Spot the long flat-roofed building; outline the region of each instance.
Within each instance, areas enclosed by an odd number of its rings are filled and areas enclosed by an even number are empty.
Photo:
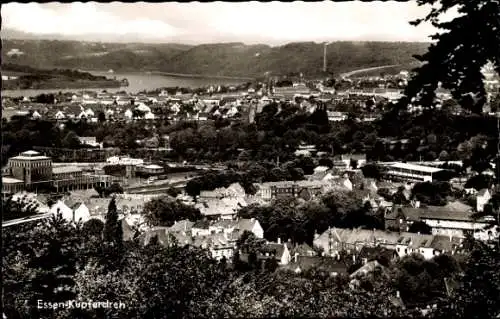
[[[75,166],[61,166],[53,167],[52,159],[35,151],[26,151],[17,156],[10,158],[5,173],[6,176],[2,176],[2,195],[13,194],[22,191],[39,191],[46,189],[54,188],[57,192],[79,189],[86,189],[91,188],[97,185],[109,186],[113,181],[112,176],[100,175],[84,174],[83,170]]]
[[[403,180],[407,181],[426,182],[433,182],[433,175],[439,172],[443,171],[443,169],[432,167],[413,164],[405,163],[396,163],[390,166],[389,165],[386,175],[391,179]]]

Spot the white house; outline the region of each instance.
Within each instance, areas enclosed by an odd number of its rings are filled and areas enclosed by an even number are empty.
[[[483,189],[479,191],[476,197],[476,208],[477,212],[483,212],[484,210],[485,205],[487,204],[492,197],[490,191],[487,189]]]
[[[62,111],[58,111],[55,115],[55,119],[60,120],[64,119],[66,117]]]
[[[63,201],[59,200],[50,208],[50,212],[54,215],[61,214],[64,219],[68,221],[74,221],[74,217],[73,210],[66,205]]]
[[[73,219],[74,217],[73,221],[78,222],[78,221],[85,222],[89,220],[90,218],[90,213],[88,208],[83,202],[74,210]]]
[[[231,233],[238,230],[241,234],[245,231],[249,231],[253,233],[257,238],[264,238],[263,229],[258,220],[252,218],[250,219],[228,220],[220,220],[213,223],[209,225],[208,229],[209,233],[215,232],[216,233],[222,232],[227,233]]]
[[[154,120],[155,118],[154,114],[151,112],[147,112],[144,117],[147,120]]]
[[[277,243],[274,243],[270,242],[266,244],[267,248],[271,248],[270,249],[275,251],[275,257],[278,261],[279,266],[280,265],[288,265],[290,262],[292,258],[290,250],[286,242],[285,243],[281,243],[281,239],[279,237]]]
[[[42,116],[36,111],[34,111],[32,115],[32,118],[35,119],[40,119]]]
[[[426,259],[432,259],[434,256],[434,249],[431,245],[434,235],[424,235],[416,234],[414,235],[407,233],[399,238],[396,247],[396,251],[399,257],[402,257],[413,254],[420,254]]]
[[[90,108],[88,108],[85,112],[87,116],[88,117],[90,118],[95,116],[95,115],[92,109]]]
[[[137,111],[138,110],[142,112],[148,113],[151,112],[151,109],[143,103],[139,103],[137,107]]]
[[[124,113],[125,118],[130,119],[128,120],[132,119],[133,116],[133,112],[129,109],[127,109]]]

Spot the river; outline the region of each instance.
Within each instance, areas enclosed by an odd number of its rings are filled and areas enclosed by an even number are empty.
[[[194,88],[212,85],[234,85],[246,82],[249,80],[242,79],[220,78],[216,78],[192,76],[178,76],[157,74],[141,72],[118,72],[112,73],[96,71],[87,71],[96,76],[104,76],[111,78],[121,79],[126,78],[130,86],[118,88],[100,88],[84,89],[90,91],[99,91],[106,90],[110,92],[125,91],[129,93],[137,93],[143,90],[152,90],[163,87],[187,87]],[[30,97],[45,93],[72,92],[78,91],[78,89],[28,89],[24,90],[2,90],[2,95],[14,97],[23,96]]]

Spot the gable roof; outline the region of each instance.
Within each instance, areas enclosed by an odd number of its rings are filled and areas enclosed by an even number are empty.
[[[182,220],[178,222],[173,223],[175,224],[169,228],[170,233],[171,232],[186,231],[191,231],[191,230],[195,224],[196,223],[189,220]]]
[[[298,256],[296,261],[293,261],[292,266],[293,268],[300,267],[300,271],[306,271],[315,268],[332,273],[334,272],[340,274],[347,274],[347,267],[344,262],[340,261],[333,257],[317,256]]]
[[[478,193],[477,196],[482,196],[480,197],[487,195],[485,194],[490,192],[489,191],[487,188],[485,188],[481,189]]]
[[[405,217],[410,220],[417,221],[424,219],[453,220],[451,221],[473,221],[472,217],[474,214],[473,210],[465,211],[461,209],[457,210],[455,206],[451,205],[444,206],[429,206],[424,208],[420,208],[404,207],[395,209],[385,217],[388,219],[393,219],[399,217],[401,214]]]
[[[372,272],[376,269],[378,268],[383,270],[386,268],[385,267],[381,265],[378,261],[374,260],[369,262],[368,262],[364,265],[351,274],[350,277],[353,278],[358,276],[362,276]]]
[[[392,249],[384,248],[386,247],[377,246],[373,247],[365,246],[363,247],[362,247],[359,253],[359,258],[365,258],[369,261],[376,260],[378,256],[379,257],[383,257],[387,259],[388,260],[390,260],[397,255],[396,251]]]

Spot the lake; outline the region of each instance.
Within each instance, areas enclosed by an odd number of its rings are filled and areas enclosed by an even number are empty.
[[[81,90],[96,91],[106,90],[110,92],[125,91],[129,93],[136,93],[143,90],[152,90],[163,87],[187,87],[194,88],[212,85],[234,85],[243,83],[249,81],[244,79],[215,78],[191,76],[178,76],[155,74],[151,74],[143,72],[117,72],[113,73],[94,71],[88,71],[92,74],[98,76],[104,76],[111,78],[121,79],[126,78],[129,83],[129,87],[113,88],[101,88],[83,89]],[[25,90],[2,90],[2,95],[14,97],[23,96],[32,97],[44,93],[73,92],[79,91],[76,89],[29,89]]]

